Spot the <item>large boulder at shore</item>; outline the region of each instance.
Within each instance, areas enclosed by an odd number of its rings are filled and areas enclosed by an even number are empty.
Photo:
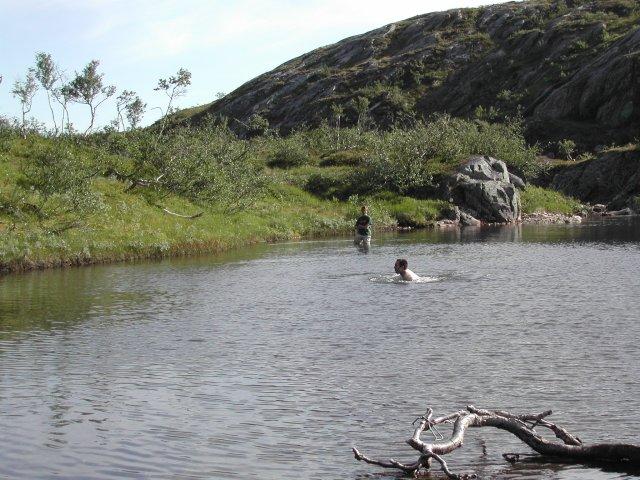
[[[488,156],[474,156],[465,162],[448,180],[445,194],[445,198],[460,208],[461,211],[475,219],[488,223],[510,223],[519,221],[521,217],[520,197],[516,186],[524,186],[524,182],[518,177],[508,172],[506,163]]]

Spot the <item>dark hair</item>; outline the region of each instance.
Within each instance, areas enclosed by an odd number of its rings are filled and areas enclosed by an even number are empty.
[[[408,268],[408,263],[406,259],[397,259],[396,263],[398,263],[401,268],[406,269]]]

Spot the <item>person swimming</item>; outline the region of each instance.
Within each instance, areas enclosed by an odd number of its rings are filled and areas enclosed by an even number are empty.
[[[401,276],[404,281],[413,281],[421,279],[417,274],[408,269],[408,263],[406,259],[397,259],[395,263],[394,268],[395,272]]]

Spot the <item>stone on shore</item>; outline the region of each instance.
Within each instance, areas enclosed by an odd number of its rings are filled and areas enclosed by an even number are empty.
[[[474,226],[478,222],[493,223],[511,223],[519,221],[521,217],[519,192],[516,188],[517,184],[524,184],[520,178],[509,173],[506,164],[501,161],[488,156],[473,156],[459,168],[457,172],[450,177],[445,194],[446,198],[452,201],[463,212],[471,217],[468,222]]]

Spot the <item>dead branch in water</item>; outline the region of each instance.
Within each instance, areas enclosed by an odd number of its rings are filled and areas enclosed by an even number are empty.
[[[433,411],[430,407],[425,414],[416,420],[420,420],[411,437],[406,443],[419,453],[418,459],[411,463],[401,463],[394,459],[384,460],[375,460],[364,455],[354,446],[352,450],[356,460],[387,468],[399,469],[408,474],[417,475],[421,469],[430,469],[432,459],[438,462],[443,472],[451,479],[464,479],[475,478],[475,474],[453,474],[442,456],[452,452],[462,446],[465,433],[468,427],[493,427],[510,432],[525,443],[540,455],[566,459],[570,461],[600,461],[624,463],[628,465],[640,465],[640,445],[614,443],[586,445],[579,439],[563,428],[547,421],[546,418],[553,413],[549,410],[538,414],[516,415],[503,411],[488,411],[468,405],[467,409],[433,419]],[[453,431],[450,439],[434,443],[426,443],[421,438],[422,433],[427,429],[443,423],[453,423]],[[550,430],[561,441],[550,441],[539,434],[535,429],[540,427]],[[513,463],[523,454],[503,454],[506,460]]]

